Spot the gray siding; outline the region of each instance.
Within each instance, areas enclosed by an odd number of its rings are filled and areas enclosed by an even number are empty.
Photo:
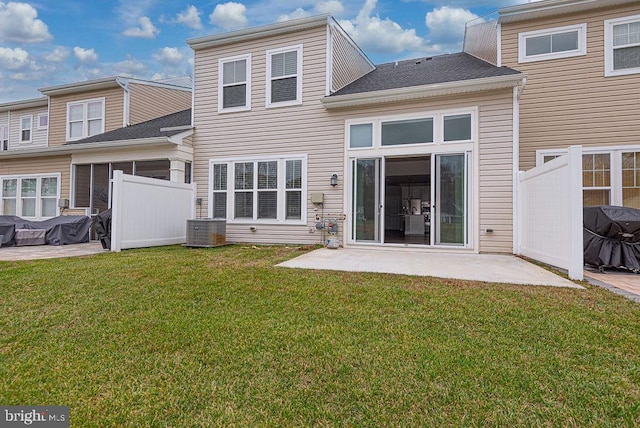
[[[38,129],[38,114],[43,113],[47,113],[48,109],[46,105],[43,107],[31,108],[27,109],[15,110],[10,111],[9,136],[9,150],[44,147],[47,147],[47,129],[41,130]],[[21,135],[21,126],[20,121],[22,116],[31,116],[32,120],[32,134],[30,143],[21,143],[20,139]]]
[[[464,52],[468,53],[476,57],[493,64],[497,64],[497,22],[494,20],[488,22],[467,26],[465,30],[464,41]]]
[[[371,65],[358,49],[349,41],[348,37],[341,29],[334,25],[329,27],[331,37],[332,63],[332,74],[331,91],[335,92],[366,74],[375,69]]]
[[[186,91],[136,83],[129,83],[130,108],[129,117],[129,124],[132,125],[180,111],[191,108],[192,94],[190,90]]]

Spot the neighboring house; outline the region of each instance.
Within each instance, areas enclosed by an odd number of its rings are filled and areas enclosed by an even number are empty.
[[[526,170],[564,153],[569,146],[580,144],[583,148],[583,205],[616,205],[640,208],[640,69],[640,2],[628,0],[546,0],[500,9],[498,20],[467,28],[465,51],[495,63],[515,68],[527,74],[526,90],[520,102],[520,168]]]
[[[113,77],[39,89],[45,98],[12,103],[0,104],[0,137],[6,136],[6,144],[1,141],[3,149],[0,153],[0,213],[34,219],[49,218],[60,214],[58,200],[69,200],[67,212],[94,213],[108,208],[110,195],[109,180],[114,169],[122,169],[130,173],[180,181],[185,180],[185,170],[189,175],[192,158],[190,146],[191,124],[190,113],[184,111],[192,106],[192,88],[183,82],[155,82],[119,77]],[[177,112],[183,113],[156,121],[151,120]]]
[[[321,234],[316,224],[338,223],[338,236],[343,244],[459,250],[477,252],[513,252],[514,240],[514,175],[517,171],[517,144],[518,102],[524,75],[510,68],[497,67],[465,53],[436,56],[374,66],[331,17],[319,16],[189,40],[195,55],[194,121],[194,180],[209,217],[226,218],[228,241],[267,243],[319,243]]]

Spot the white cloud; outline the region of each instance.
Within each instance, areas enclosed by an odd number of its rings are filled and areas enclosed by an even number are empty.
[[[341,20],[340,24],[353,38],[360,47],[367,51],[379,53],[399,53],[407,50],[414,51],[426,51],[424,39],[418,36],[415,29],[404,29],[398,24],[388,18],[381,19],[378,15],[371,16],[376,6],[377,0],[366,0],[365,4],[354,20]]]
[[[200,16],[200,12],[194,5],[189,5],[185,11],[178,13],[176,20],[179,23],[181,23],[193,29],[202,29],[203,27]]]
[[[345,10],[343,5],[340,1],[336,0],[329,0],[327,1],[321,1],[315,6],[315,10],[320,13],[325,14],[330,14],[336,16],[341,15]]]
[[[119,6],[117,7],[117,11],[121,20],[128,26],[132,26],[138,23],[139,18],[148,14],[151,9],[158,0],[119,0]]]
[[[44,56],[44,59],[49,62],[60,63],[64,62],[69,56],[70,52],[68,48],[63,46],[59,46],[54,49],[54,51]]]
[[[147,16],[143,16],[138,19],[139,27],[132,27],[127,29],[122,33],[124,36],[131,37],[144,38],[151,39],[158,35],[160,31],[155,27],[151,21]]]
[[[442,6],[426,14],[425,21],[426,25],[429,29],[430,42],[438,44],[457,44],[461,42],[464,34],[465,23],[479,17],[467,9],[459,8],[454,8],[446,6]]]
[[[176,66],[181,64],[184,58],[184,56],[177,48],[173,47],[165,47],[158,52],[158,53],[153,55],[153,58],[159,62],[164,65],[171,66]]]
[[[74,47],[73,49],[76,59],[80,62],[84,64],[96,62],[98,58],[98,56],[93,48],[89,49],[85,49],[80,47]]]
[[[246,8],[243,3],[227,2],[228,3],[218,4],[210,16],[210,22],[218,27],[228,30],[240,29],[246,27],[248,21],[246,15]]]
[[[306,11],[305,10],[301,8],[297,8],[295,11],[289,14],[285,14],[281,15],[277,18],[277,22],[281,22],[296,19],[303,18],[311,15],[311,13]]]
[[[144,75],[147,71],[147,67],[142,63],[135,58],[129,57],[128,59],[123,61],[114,63],[111,66],[112,71],[113,69],[114,74],[130,77]]]
[[[0,69],[11,71],[20,71],[28,69],[33,63],[27,51],[20,48],[11,49],[11,48],[0,47]]]
[[[52,38],[47,26],[43,21],[37,18],[37,12],[35,8],[27,3],[20,3],[14,2],[4,3],[0,0],[0,40],[18,43],[32,43],[48,41]]]

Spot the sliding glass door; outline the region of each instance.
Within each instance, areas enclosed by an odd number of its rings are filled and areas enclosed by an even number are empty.
[[[381,158],[371,158],[369,159],[353,159],[351,164],[352,170],[353,185],[352,228],[352,241],[359,242],[381,243]]]
[[[435,170],[435,223],[435,245],[446,245],[463,246],[468,242],[467,235],[468,211],[468,189],[467,158],[466,154],[436,155]]]

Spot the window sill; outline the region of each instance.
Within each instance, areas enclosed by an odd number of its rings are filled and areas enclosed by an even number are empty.
[[[234,108],[220,109],[219,107],[218,112],[220,114],[226,114],[240,112],[251,111],[251,107],[245,107],[238,107]]]
[[[302,105],[302,100],[292,100],[294,101],[289,101],[274,103],[267,103],[265,107],[265,108],[270,109],[274,108],[287,107],[299,105]]]
[[[227,225],[252,226],[256,226],[260,225],[269,226],[306,226],[308,222],[301,220],[286,220],[282,221],[276,220],[263,220],[238,219],[234,220],[227,220]]]
[[[581,56],[585,56],[587,52],[579,51],[572,51],[568,52],[562,52],[547,54],[543,54],[534,56],[526,57],[519,57],[518,63],[525,63],[543,61],[559,59],[569,58]]]
[[[609,70],[605,71],[605,77],[612,77],[630,75],[636,74],[640,74],[640,67],[636,68],[633,68],[617,70]]]

